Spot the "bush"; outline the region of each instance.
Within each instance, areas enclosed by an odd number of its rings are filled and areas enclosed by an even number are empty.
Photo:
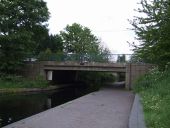
[[[134,86],[135,91],[141,90],[144,89],[151,88],[151,87],[156,85],[154,84],[158,82],[156,81],[160,81],[165,78],[163,78],[165,74],[165,72],[159,71],[158,67],[156,67],[151,70],[150,71],[148,74],[146,74],[138,79],[135,83]]]
[[[37,76],[35,80],[31,80],[21,77],[23,76],[11,75],[7,75],[3,74],[2,76],[1,74],[0,81],[0,88],[40,88],[47,87],[48,85],[47,81],[44,80],[42,76]]]
[[[16,75],[3,74],[3,76],[2,74],[0,79],[4,81],[18,82],[24,81],[23,80],[22,76]]]

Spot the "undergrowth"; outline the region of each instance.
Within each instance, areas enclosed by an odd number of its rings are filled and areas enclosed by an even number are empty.
[[[48,86],[47,80],[46,82],[41,76],[38,76],[34,79],[36,80],[30,80],[20,76],[14,75],[1,75],[0,80],[0,89],[13,88],[43,88]]]
[[[155,68],[147,74],[136,81],[134,88],[135,91],[140,94],[144,109],[145,120],[147,127],[148,128],[169,128],[170,126],[170,119],[169,121],[170,115],[170,69],[165,70],[167,71],[162,72],[157,69],[159,68]]]

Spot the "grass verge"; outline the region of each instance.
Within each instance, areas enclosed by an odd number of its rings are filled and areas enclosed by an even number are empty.
[[[9,76],[2,76],[0,79],[0,89],[9,89],[24,88],[44,88],[48,86],[48,85],[47,81],[43,80],[44,79],[40,76],[39,76],[34,80],[29,80],[25,78],[18,76],[11,76],[7,75]]]
[[[153,69],[151,72],[144,76],[139,79],[136,83],[134,88],[135,92],[139,93],[139,94],[141,97],[142,102],[144,109],[145,123],[146,121],[147,128],[169,128],[170,126],[170,119],[169,121],[170,115],[170,70],[167,69],[165,72],[161,72],[157,69]]]

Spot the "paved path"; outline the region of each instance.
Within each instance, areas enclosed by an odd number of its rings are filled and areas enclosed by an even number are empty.
[[[89,94],[80,98],[54,108],[53,108],[41,113],[12,124],[5,127],[3,128],[128,128],[129,117],[134,98],[134,94],[131,92],[123,90],[107,89],[103,89],[103,90]]]

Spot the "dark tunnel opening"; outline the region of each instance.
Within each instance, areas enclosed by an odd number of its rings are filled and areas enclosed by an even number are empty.
[[[93,76],[94,74],[98,72],[93,72],[93,75],[91,72],[87,71],[82,71],[66,70],[54,70],[52,74],[53,74],[52,77],[52,81],[49,82],[53,85],[56,85],[61,87],[68,86],[75,86],[79,85],[88,86],[91,84],[91,81],[93,85],[94,81],[96,81],[95,79],[97,79],[97,83],[97,84],[101,82],[102,83],[101,79],[99,79],[95,76]],[[110,74],[112,74],[115,78],[114,82],[119,83],[117,82],[124,83],[125,83],[125,73],[112,73],[110,71]],[[104,85],[109,85],[107,84],[112,85],[115,83],[107,81],[107,80],[106,78]],[[82,77],[82,74],[86,76],[84,77]],[[125,87],[125,84],[122,86]],[[87,83],[86,81],[87,79]],[[90,73],[92,74],[89,74]],[[90,75],[87,75],[88,74]],[[85,79],[82,79],[83,78]]]
[[[76,71],[66,70],[55,70],[57,71],[53,71],[52,83],[55,84],[67,84],[76,83],[77,82],[76,79]]]

